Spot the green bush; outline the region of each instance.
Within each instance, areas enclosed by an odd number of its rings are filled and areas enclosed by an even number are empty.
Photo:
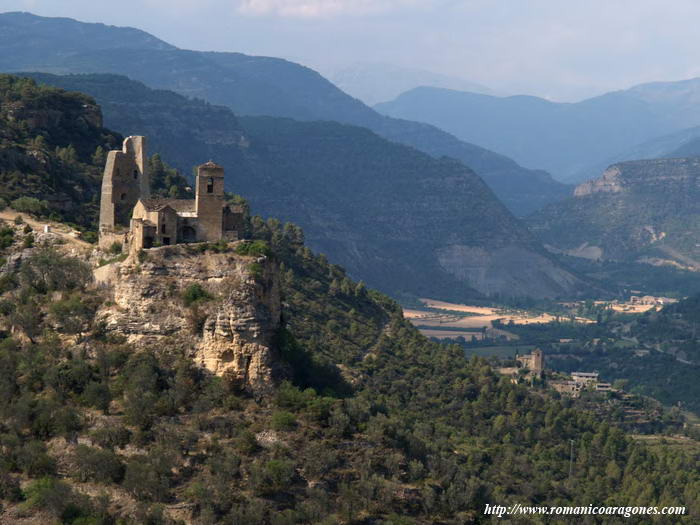
[[[182,294],[182,299],[186,307],[190,307],[194,304],[204,302],[212,299],[213,298],[199,283],[195,283],[188,286]]]
[[[257,280],[261,278],[263,274],[263,268],[261,264],[257,262],[254,262],[249,265],[248,269],[252,277]]]
[[[235,250],[238,255],[249,256],[271,256],[272,251],[267,242],[260,240],[254,241],[246,241],[237,245]]]
[[[117,242],[115,241],[110,245],[109,249],[109,253],[116,255],[121,254],[123,248],[122,243]]]
[[[14,236],[15,234],[13,229],[9,227],[5,226],[0,229],[0,249],[4,249],[9,247],[13,244],[14,240]]]
[[[105,448],[111,449],[118,448],[122,448],[129,444],[131,437],[131,432],[125,426],[113,424],[108,426],[102,427],[93,431],[90,436],[91,442]]]
[[[71,488],[68,484],[57,479],[48,477],[44,477],[30,483],[24,491],[26,500],[22,506],[28,510],[45,510],[56,516],[61,516],[70,503],[73,495]]]
[[[28,197],[24,196],[14,200],[10,204],[11,208],[17,211],[37,215],[45,215],[48,211],[49,207],[48,202],[32,197]]]
[[[24,236],[23,240],[22,247],[26,249],[26,248],[30,248],[34,246],[34,243],[35,239],[33,234],[31,233],[30,233]]]
[[[119,482],[123,479],[124,473],[124,467],[119,458],[113,451],[94,448],[84,445],[78,445],[75,452],[76,472],[77,478],[81,481],[106,481]]]
[[[293,462],[286,460],[277,460],[273,459],[263,464],[259,462],[255,464],[251,470],[251,484],[256,492],[261,495],[274,493],[290,489],[295,475],[295,468]]]
[[[135,456],[131,458],[127,464],[123,484],[124,488],[139,500],[146,501],[161,501],[166,499],[169,493],[170,480],[171,474],[171,462],[161,454],[152,451],[148,456]]]
[[[273,414],[271,420],[271,425],[274,430],[283,431],[295,429],[297,422],[295,417],[292,413],[284,411],[278,411]]]

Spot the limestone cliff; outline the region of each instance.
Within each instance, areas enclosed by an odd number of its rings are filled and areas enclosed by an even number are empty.
[[[111,286],[113,301],[102,308],[98,315],[108,331],[126,336],[129,342],[145,348],[161,345],[185,345],[193,359],[209,371],[230,381],[235,387],[259,393],[269,389],[279,368],[271,341],[280,325],[281,307],[277,267],[274,261],[265,257],[246,257],[234,254],[232,243],[226,253],[199,252],[200,245],[181,245],[156,248],[132,254],[122,262],[98,269],[96,276],[98,281]]]

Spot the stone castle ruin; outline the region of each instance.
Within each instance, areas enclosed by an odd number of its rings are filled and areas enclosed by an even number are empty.
[[[195,184],[195,199],[150,198],[150,179],[147,167],[146,138],[141,136],[130,136],[124,141],[122,150],[109,151],[107,158],[101,192],[99,231],[99,246],[103,249],[108,249],[115,243],[121,244],[124,250],[136,250],[171,244],[224,240],[229,241],[237,240],[243,224],[243,212],[241,207],[226,204],[224,193],[224,169],[210,161],[198,167]]]

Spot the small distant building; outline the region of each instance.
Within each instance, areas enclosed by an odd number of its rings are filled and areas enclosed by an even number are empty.
[[[105,250],[115,242],[130,250],[146,249],[154,246],[206,241],[215,242],[221,240],[230,241],[237,240],[243,226],[243,211],[241,207],[228,205],[225,201],[224,184],[224,169],[211,161],[199,166],[197,170],[195,199],[190,200],[176,199],[150,199],[150,179],[147,170],[145,137],[133,136],[125,139],[122,151],[109,151],[102,186],[100,209],[99,246]]]
[[[597,383],[599,375],[597,372],[573,372],[571,375],[574,382],[583,385],[587,385],[591,383]]]
[[[544,353],[539,349],[535,349],[531,354],[521,355],[523,356],[516,355],[516,361],[520,363],[521,366],[528,369],[533,373],[537,375],[541,375],[544,369]]]
[[[578,397],[582,388],[582,384],[578,383],[574,381],[552,381],[548,384],[553,388],[559,393],[569,395],[573,397]]]
[[[601,392],[610,392],[614,391],[613,386],[609,383],[600,382],[595,384],[595,390]]]

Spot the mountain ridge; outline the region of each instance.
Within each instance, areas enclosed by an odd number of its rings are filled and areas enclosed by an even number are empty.
[[[367,129],[333,122],[306,122],[270,117],[236,117],[229,109],[186,98],[173,92],[153,90],[138,82],[114,75],[65,75],[33,74],[35,80],[66,89],[87,92],[101,104],[106,124],[126,135],[148,135],[152,152],[158,152],[186,173],[207,158],[214,158],[227,169],[227,190],[246,195],[255,213],[297,223],[304,228],[311,246],[344,265],[352,275],[396,296],[441,296],[456,299],[492,294],[550,296],[576,295],[588,285],[552,259],[517,218],[511,215],[477,174],[450,158],[435,159],[410,147],[387,141]]]
[[[40,29],[51,34],[52,19],[32,16],[17,28],[17,19],[0,14],[0,49],[11,49],[13,53],[4,53],[0,58],[0,70],[10,72],[41,71],[51,73],[110,73],[123,74],[155,88],[170,89],[187,96],[201,98],[213,103],[227,106],[240,115],[265,115],[308,120],[331,120],[369,128],[388,139],[415,147],[433,156],[452,156],[478,172],[517,215],[524,216],[545,204],[565,197],[571,192],[571,187],[556,181],[543,172],[524,169],[513,161],[472,144],[466,144],[453,136],[434,127],[385,117],[340,90],[318,73],[306,67],[281,59],[269,57],[253,57],[239,53],[203,52],[161,47],[147,42],[139,47],[123,48],[119,41],[113,46],[79,52],[61,49],[60,41],[52,45],[40,40],[38,44],[30,37]],[[33,50],[32,45],[38,45],[38,55],[24,52],[24,47]],[[102,28],[84,24],[94,30]]]

